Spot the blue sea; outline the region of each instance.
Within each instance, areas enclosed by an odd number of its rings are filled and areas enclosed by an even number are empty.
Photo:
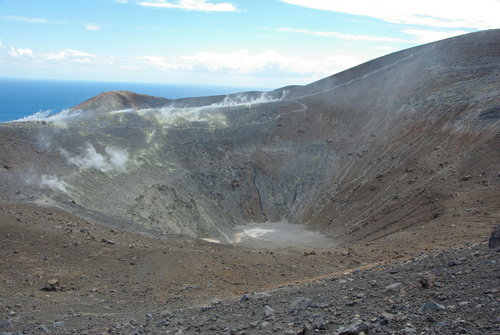
[[[68,81],[25,79],[0,78],[0,122],[16,120],[43,111],[49,110],[53,113],[57,113],[65,109],[72,107],[105,91],[114,90],[128,90],[133,92],[172,99],[227,94],[255,90],[266,90],[261,88],[210,86],[134,83],[114,82]]]

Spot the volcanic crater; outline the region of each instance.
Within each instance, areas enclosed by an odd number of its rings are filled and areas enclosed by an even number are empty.
[[[348,271],[355,268],[368,268],[413,257],[427,250],[482,242],[500,219],[500,30],[491,30],[456,37],[390,54],[305,86],[290,86],[267,92],[247,92],[222,96],[170,100],[123,91],[105,92],[77,106],[49,117],[0,124],[0,214],[2,229],[0,313],[18,309],[9,328],[33,330],[46,319],[56,322],[64,316],[67,328],[101,324],[167,305],[175,309],[205,303],[214,297],[224,299],[259,290],[269,290]],[[49,279],[56,278],[63,289],[48,293],[39,290]]]

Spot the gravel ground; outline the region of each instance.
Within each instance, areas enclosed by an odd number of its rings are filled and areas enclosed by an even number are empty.
[[[215,298],[208,304],[184,309],[169,308],[169,304],[133,319],[112,323],[105,327],[89,327],[82,329],[66,329],[63,321],[42,325],[32,325],[22,329],[13,329],[10,318],[0,323],[2,334],[34,334],[38,333],[57,334],[312,334],[316,333],[337,334],[498,334],[500,330],[500,318],[498,292],[500,273],[498,249],[488,249],[486,242],[466,247],[443,250],[433,250],[408,260],[388,266],[377,266],[367,269],[354,269],[351,273],[322,279],[318,281],[284,287],[271,291],[246,294],[236,299],[222,300]]]

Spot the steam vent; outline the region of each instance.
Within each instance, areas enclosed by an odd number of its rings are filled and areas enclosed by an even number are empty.
[[[500,30],[489,30],[455,37],[390,54],[304,86],[289,86],[270,91],[173,100],[120,91],[105,92],[75,107],[44,119],[0,124],[0,219],[2,226],[0,285],[0,333],[6,318],[11,329],[36,333],[43,322],[53,334],[69,334],[71,329],[93,329],[88,333],[132,333],[138,329],[190,333],[226,333],[241,326],[240,334],[281,333],[307,325],[330,334],[353,321],[348,315],[360,314],[366,329],[346,334],[381,332],[400,331],[408,322],[424,333],[442,321],[447,325],[431,334],[454,334],[476,319],[485,326],[473,334],[499,332],[498,323],[488,321],[479,306],[498,314],[498,289],[473,291],[475,273],[484,273],[484,283],[499,284],[492,271],[500,259],[483,244],[500,220]],[[215,314],[225,312],[225,329],[209,330]],[[327,285],[334,285],[339,296],[323,302]],[[110,323],[134,317],[135,321],[116,329]],[[6,317],[14,304],[30,304],[25,308]],[[472,289],[465,294],[459,280],[464,275]],[[411,261],[416,270],[406,273],[402,261]],[[308,282],[299,295],[290,287]],[[465,267],[474,259],[480,260],[474,271]],[[428,278],[429,289],[420,288],[419,279]],[[413,312],[416,319],[393,316]],[[366,301],[374,293],[379,305]],[[299,325],[292,324],[294,316],[300,317]],[[349,279],[334,279],[343,274]],[[19,292],[16,299],[9,292]]]

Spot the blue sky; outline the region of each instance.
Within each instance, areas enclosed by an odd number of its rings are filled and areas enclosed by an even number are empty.
[[[455,0],[422,0],[418,1],[388,0],[134,0],[0,0],[0,77],[62,79],[167,83],[259,87],[271,88],[294,84],[306,84],[377,57],[413,46],[469,32],[499,27],[500,0],[459,1]]]

